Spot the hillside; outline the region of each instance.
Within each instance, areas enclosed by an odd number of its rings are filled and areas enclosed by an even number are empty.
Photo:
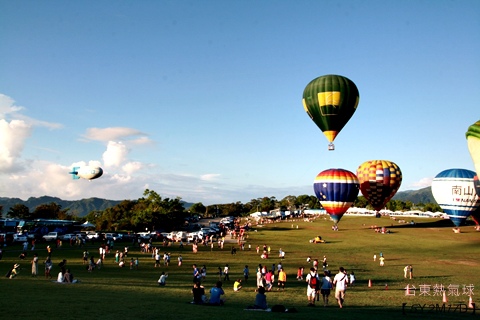
[[[0,197],[0,206],[3,206],[3,215],[5,217],[11,207],[17,204],[23,204],[29,208],[30,212],[33,212],[37,206],[44,204],[55,203],[59,205],[64,209],[69,209],[69,213],[80,217],[84,217],[89,213],[97,210],[101,211],[119,204],[123,200],[111,200],[96,198],[92,198],[77,200],[63,200],[57,197],[44,196],[40,197],[32,197],[25,201],[18,198],[10,198]],[[422,203],[436,203],[431,192],[431,188],[429,187],[417,190],[411,190],[399,192],[393,197],[394,200],[409,201],[415,204]],[[182,201],[185,209],[187,209],[193,204]]]
[[[62,207],[62,209],[69,209],[69,213],[77,216],[82,217],[95,210],[105,210],[106,208],[113,207],[122,201],[109,200],[97,198],[91,198],[73,201],[65,200],[55,197],[43,196],[41,197],[32,197],[25,201],[18,198],[10,198],[0,197],[0,205],[3,206],[3,216],[6,216],[10,208],[18,204],[22,204],[28,207],[31,213],[33,212],[37,206],[44,204],[56,203]]]
[[[427,187],[417,190],[410,190],[399,192],[391,199],[405,201],[409,201],[415,204],[422,203],[424,204],[429,203],[436,203],[436,202],[431,191],[431,187]]]
[[[96,198],[92,198],[77,200],[63,200],[57,197],[43,196],[41,197],[32,197],[25,201],[18,198],[12,198],[0,197],[0,206],[3,206],[3,216],[5,217],[11,207],[18,204],[22,204],[28,207],[31,213],[33,212],[37,206],[45,204],[55,203],[59,205],[64,209],[69,209],[69,213],[79,217],[83,217],[93,211],[101,211],[115,206],[124,200],[111,200]],[[193,204],[181,201],[185,209],[187,209]]]

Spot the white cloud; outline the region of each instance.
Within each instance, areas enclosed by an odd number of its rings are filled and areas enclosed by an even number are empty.
[[[216,180],[219,176],[220,178],[220,174],[205,174],[200,176],[200,180],[207,181],[211,181]]]
[[[3,119],[0,119],[0,172],[7,172],[14,170],[19,161],[25,144],[25,140],[31,135],[32,130],[31,126],[20,120],[13,120],[9,122]]]
[[[90,140],[101,141],[107,142],[108,141],[114,141],[123,140],[130,137],[135,136],[147,136],[142,132],[132,128],[120,127],[111,127],[109,128],[89,128],[84,135],[84,137]],[[140,139],[149,139],[144,137]]]
[[[19,106],[15,106],[15,101],[11,98],[3,94],[0,94],[0,116],[1,118],[5,118],[8,114],[15,114],[25,108]]]
[[[423,178],[418,181],[413,183],[412,185],[415,187],[423,188],[426,187],[431,186],[433,179],[434,178]]]
[[[140,162],[129,162],[122,166],[122,169],[126,174],[130,175],[142,169],[145,166]]]
[[[123,142],[119,142],[109,141],[107,146],[107,150],[104,152],[102,157],[105,167],[120,167],[124,163],[129,152],[128,148],[126,146]]]
[[[19,120],[23,121],[30,126],[37,127],[45,127],[51,129],[55,129],[62,128],[63,125],[56,123],[49,122],[31,118],[21,113],[21,111],[27,110],[24,107],[15,105],[15,101],[10,97],[0,93],[0,118],[15,120]]]

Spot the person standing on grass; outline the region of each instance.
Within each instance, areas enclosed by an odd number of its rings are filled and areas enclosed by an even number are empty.
[[[324,271],[324,275],[321,281],[320,293],[321,293],[324,305],[325,306],[329,305],[328,304],[328,300],[332,287],[332,281],[330,277],[329,278],[329,273],[328,271]]]
[[[340,308],[343,308],[343,303],[344,303],[346,287],[348,283],[348,277],[343,267],[339,267],[339,273],[335,275],[333,282],[335,286],[335,297],[337,300],[338,304]]]
[[[380,262],[380,266],[382,266],[383,268],[385,259],[383,256],[384,255],[380,256],[379,260]]]
[[[261,272],[258,268],[256,275],[257,285],[257,287],[262,287],[264,286],[263,281],[263,277]]]
[[[412,279],[413,279],[413,266],[411,265],[409,265],[409,278]]]
[[[353,287],[356,280],[354,272],[352,271],[350,274],[350,278],[349,282],[352,287]]]
[[[207,270],[205,265],[203,265],[200,271],[202,281],[205,281],[207,273]]]
[[[271,269],[269,272],[268,271],[264,277],[265,285],[266,292],[267,291],[271,291],[273,286],[272,280],[274,273]]]
[[[198,283],[201,279],[201,275],[199,269],[198,269],[196,264],[193,264],[193,281],[194,283],[198,281]]]
[[[229,266],[230,265],[226,264],[223,271],[224,277],[224,281],[230,281],[229,276]]]
[[[182,265],[183,259],[181,255],[179,255],[177,261],[178,259],[178,266],[180,267]]]
[[[307,287],[307,294],[308,306],[314,307],[315,305],[315,300],[317,288],[317,284],[319,280],[316,272],[315,268],[311,267],[309,273],[306,277]]]
[[[248,265],[245,265],[243,272],[244,274],[244,279],[246,283],[249,277],[249,269]]]
[[[45,278],[52,278],[51,271],[53,264],[50,258],[48,257],[47,257],[44,263],[45,265]]]
[[[287,276],[285,271],[284,270],[282,266],[278,274],[278,292],[281,289],[283,292],[285,289],[285,285],[287,280]]]
[[[32,266],[32,276],[35,277],[37,276],[38,272],[38,259],[39,259],[37,254],[35,253],[31,262]]]

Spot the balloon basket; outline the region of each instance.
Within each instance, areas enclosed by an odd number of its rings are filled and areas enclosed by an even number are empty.
[[[331,151],[335,150],[335,147],[333,143],[330,143],[328,146],[328,150]]]

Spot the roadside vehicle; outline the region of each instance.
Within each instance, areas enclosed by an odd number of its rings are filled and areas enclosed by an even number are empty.
[[[116,241],[118,237],[119,236],[115,233],[105,233],[104,237],[106,241],[107,240],[112,240]]]
[[[206,235],[211,236],[216,234],[217,233],[213,230],[209,228],[202,228],[200,231],[204,234],[202,235]]]
[[[57,240],[59,236],[58,232],[50,232],[42,237],[46,241],[53,241]]]
[[[203,238],[203,232],[199,231],[195,231],[197,232],[192,232],[187,234],[187,241],[191,242],[197,240],[202,240]]]
[[[28,241],[28,239],[26,235],[22,234],[14,234],[13,237],[13,242],[24,242]]]
[[[143,240],[149,240],[151,237],[151,233],[149,232],[138,232],[137,235]]]
[[[63,241],[70,241],[72,239],[76,239],[76,235],[74,234],[66,234],[58,236],[59,239]]]
[[[95,240],[99,238],[100,237],[99,233],[92,231],[88,231],[86,235],[86,238],[89,240],[93,240],[91,239]]]
[[[178,233],[177,231],[176,237],[176,241],[187,241],[187,237],[188,233],[184,231],[179,231]]]

